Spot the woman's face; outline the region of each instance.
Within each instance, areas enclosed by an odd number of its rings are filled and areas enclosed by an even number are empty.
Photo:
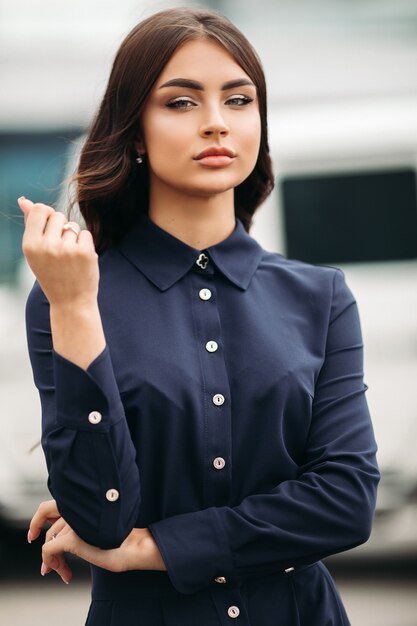
[[[139,151],[146,153],[150,171],[150,183],[152,192],[158,186],[167,187],[187,195],[206,196],[222,193],[235,187],[248,177],[257,162],[261,136],[261,124],[256,89],[250,78],[223,47],[210,40],[203,39],[187,42],[174,53],[162,72],[145,106],[142,119],[143,143],[136,144]],[[201,152],[211,149],[225,148],[228,154],[201,157]]]

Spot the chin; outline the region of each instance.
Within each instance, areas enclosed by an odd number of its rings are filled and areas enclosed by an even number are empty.
[[[224,194],[234,189],[235,185],[230,185],[226,186],[223,185],[213,186],[208,187],[198,186],[191,188],[187,188],[182,191],[191,196],[202,197],[210,197],[219,195]]]
[[[217,169],[217,176],[213,176],[212,180],[208,180],[197,182],[193,185],[188,184],[184,187],[184,191],[199,196],[210,196],[225,193],[235,188],[243,182],[247,177],[239,177],[227,175],[225,171],[223,177]]]

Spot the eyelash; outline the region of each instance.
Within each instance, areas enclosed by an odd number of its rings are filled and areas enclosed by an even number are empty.
[[[194,104],[193,100],[182,97],[169,101],[166,105],[167,108],[175,109],[179,109],[186,110],[193,107],[187,106],[182,106],[183,103],[190,104]],[[228,99],[225,103],[238,100],[242,103],[238,104],[234,104],[233,106],[237,106],[239,107],[247,105],[254,101],[249,96],[239,95]]]

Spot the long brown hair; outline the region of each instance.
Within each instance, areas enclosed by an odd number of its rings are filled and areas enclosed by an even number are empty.
[[[202,9],[177,8],[158,12],[135,26],[123,41],[116,55],[106,90],[81,152],[78,168],[71,181],[76,186],[71,207],[77,202],[88,229],[92,232],[97,251],[102,252],[111,244],[117,243],[138,217],[138,212],[148,212],[149,193],[148,168],[146,162],[138,167],[135,161],[136,155],[134,142],[140,137],[140,119],[147,99],[160,74],[174,52],[185,42],[200,38],[211,38],[223,46],[253,81],[257,89],[261,123],[261,144],[254,171],[235,189],[235,214],[241,219],[246,230],[250,229],[254,212],[272,190],[274,185],[267,135],[267,111],[265,78],[260,60],[248,40],[227,18],[215,12]]]

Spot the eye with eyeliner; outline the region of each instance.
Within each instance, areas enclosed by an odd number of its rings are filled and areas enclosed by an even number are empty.
[[[235,101],[235,105],[238,106],[243,106],[252,103],[254,99],[244,95],[235,95],[231,97],[225,102],[230,103],[231,101]],[[238,101],[241,103],[236,105],[236,101]]]
[[[192,108],[193,105],[196,106],[196,103],[190,98],[182,96],[182,97],[175,98],[167,102],[165,106],[171,109],[179,109],[186,110]],[[240,107],[247,105],[253,102],[253,98],[241,94],[232,96],[225,101],[226,104],[231,104],[231,106],[235,106]]]
[[[169,108],[176,109],[187,109],[192,107],[186,105],[195,105],[195,103],[192,99],[184,97],[178,97],[167,102],[165,106]]]

